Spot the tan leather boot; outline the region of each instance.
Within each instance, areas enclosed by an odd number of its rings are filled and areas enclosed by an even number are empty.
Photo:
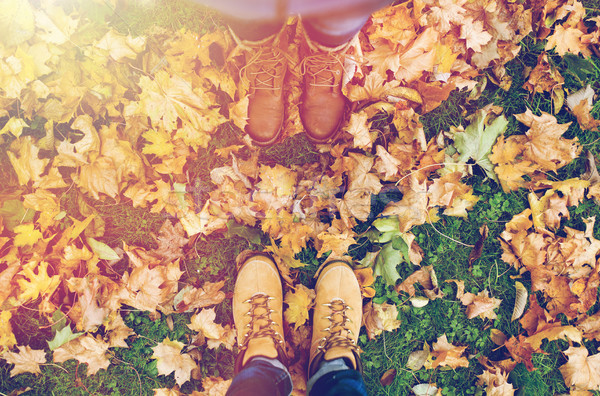
[[[326,143],[334,139],[338,134],[340,125],[343,119],[347,100],[341,90],[342,79],[344,70],[344,54],[349,47],[349,43],[336,48],[325,47],[315,43],[306,38],[306,43],[309,49],[309,55],[303,59],[302,70],[304,76],[303,87],[303,93],[300,105],[300,116],[309,139],[315,143]]]
[[[343,358],[350,363],[350,367],[362,372],[362,367],[359,355],[360,350],[357,343],[362,317],[362,298],[359,284],[353,271],[345,261],[332,261],[322,269],[315,288],[316,296],[313,320],[313,329],[308,372],[310,377],[317,371],[322,361]]]
[[[282,307],[283,301],[281,279],[275,263],[266,255],[259,254],[250,257],[241,265],[235,284],[233,300],[233,313],[237,334],[238,346],[240,351],[236,361],[235,370],[236,374],[252,357],[259,356],[270,358],[276,358],[287,365],[283,332]]]
[[[284,109],[283,86],[287,68],[287,60],[279,49],[279,34],[257,42],[238,41],[239,45],[246,50],[246,64],[242,70],[242,77],[248,79],[249,86],[248,122],[246,126],[246,132],[258,146],[267,146],[275,143],[281,134],[284,120]]]

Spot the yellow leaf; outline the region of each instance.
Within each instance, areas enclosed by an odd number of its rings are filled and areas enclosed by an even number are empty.
[[[0,352],[6,349],[10,348],[16,344],[16,339],[12,331],[10,321],[12,314],[10,310],[5,310],[0,312]]]
[[[147,154],[152,154],[156,155],[160,157],[168,156],[172,154],[174,150],[174,145],[171,141],[171,138],[169,134],[163,130],[154,130],[152,129],[145,132],[142,136],[151,143],[146,144],[142,150],[142,153]]]
[[[191,319],[191,323],[187,327],[194,331],[200,332],[207,338],[217,339],[221,337],[224,328],[220,325],[215,323],[216,315],[214,308],[208,309],[203,309],[197,314],[193,315]]]
[[[309,309],[312,305],[315,297],[315,292],[301,284],[298,284],[294,292],[290,291],[286,293],[284,301],[289,307],[284,311],[284,315],[287,322],[291,324],[295,324],[295,329],[303,325],[309,319]]]
[[[14,242],[14,246],[32,246],[42,237],[42,233],[38,230],[34,229],[34,223],[29,223],[27,224],[23,224],[15,227],[13,231],[17,234],[15,237]]]
[[[181,354],[184,344],[175,340],[171,341],[168,337],[153,348],[154,353],[151,358],[157,360],[157,370],[159,375],[168,375],[173,372],[175,372],[175,381],[180,386],[182,385],[190,379],[191,372],[197,365],[189,354]]]
[[[108,352],[109,344],[103,341],[100,335],[95,338],[88,334],[87,335],[79,337],[69,342],[54,350],[53,357],[53,361],[59,363],[67,360],[74,359],[81,363],[85,363],[88,365],[87,372],[87,376],[96,374],[99,370],[108,368],[110,362],[107,356]]]
[[[38,159],[39,148],[34,145],[33,140],[31,136],[26,136],[17,139],[11,144],[10,149],[7,154],[12,165],[17,175],[20,184],[25,185],[30,181],[36,182],[41,180],[41,175],[49,161],[48,159]]]
[[[18,45],[32,37],[34,33],[34,20],[33,9],[28,1],[18,0],[0,0],[0,41],[8,47]]]
[[[59,275],[49,276],[47,271],[48,267],[48,263],[43,261],[41,262],[31,261],[23,266],[23,269],[17,274],[23,278],[17,279],[21,292],[18,297],[19,301],[25,302],[31,299],[36,299],[41,295],[49,295],[53,293],[59,285],[60,281]]]
[[[24,127],[28,127],[27,123],[23,119],[15,117],[11,117],[2,129],[0,129],[0,135],[8,133],[12,133],[15,137],[20,137],[21,134]]]

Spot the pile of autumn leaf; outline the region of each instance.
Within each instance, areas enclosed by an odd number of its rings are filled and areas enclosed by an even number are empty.
[[[439,214],[465,217],[479,199],[462,179],[470,175],[473,161],[507,191],[529,187],[531,208],[512,219],[502,236],[503,260],[531,274],[532,288],[547,297],[547,308],[539,307],[534,297],[521,322],[527,333],[504,341],[513,359],[501,362],[481,361],[486,369],[479,379],[490,390],[513,391],[506,377],[517,361],[532,369],[531,353],[539,352],[542,340],[566,337],[577,344],[584,338],[599,340],[598,317],[584,314],[597,301],[599,241],[592,237],[592,218],[586,231],[568,230],[565,238],[554,234],[564,216],[587,195],[600,198],[597,173],[586,180],[548,181],[547,176],[580,155],[578,141],[561,137],[568,128],[548,113],[537,117],[529,111],[515,117],[527,128],[526,134],[502,137],[508,123],[500,108],[489,106],[472,115],[466,128],[452,128],[427,141],[418,116],[436,108],[454,89],[469,90],[475,100],[488,80],[507,90],[512,83],[503,66],[520,52],[519,42],[528,34],[548,40],[546,50],[588,56],[600,33],[586,28],[584,7],[576,0],[518,2],[449,0],[410,1],[376,12],[355,41],[345,63],[344,93],[354,103],[341,140],[323,148],[322,162],[289,167],[259,164],[258,151],[242,133],[239,145],[216,149],[214,154],[228,159],[227,165],[210,170],[213,189],[205,202],[197,202],[189,190],[188,168],[221,125],[230,122],[245,128],[249,90],[243,74],[244,55],[225,31],[217,30],[199,37],[188,31],[156,30],[144,37],[127,36],[92,22],[76,6],[68,10],[52,0],[41,0],[38,8],[23,0],[0,0],[0,135],[19,183],[3,200],[3,207],[25,215],[0,217],[0,285],[0,357],[15,365],[10,374],[39,373],[47,352],[16,344],[10,321],[15,309],[26,304],[56,326],[55,338],[48,343],[54,363],[73,359],[87,364],[89,376],[111,365],[111,347],[128,348],[127,338],[136,334],[124,323],[119,310],[125,305],[159,316],[193,311],[189,327],[195,334],[187,345],[167,338],[153,348],[159,374],[174,374],[178,386],[189,380],[201,347],[234,349],[235,329],[215,323],[214,305],[224,301],[223,282],[181,287],[181,264],[189,238],[223,230],[229,220],[260,229],[272,239],[266,250],[272,252],[287,284],[285,321],[296,329],[287,338],[296,393],[303,393],[310,328],[307,321],[315,292],[296,282],[294,269],[305,265],[294,257],[304,248],[315,247],[318,257],[344,257],[357,236],[353,227],[369,218],[371,198],[386,186],[399,189],[403,199],[388,205],[367,235],[378,248],[358,263],[356,272],[366,298],[374,297],[374,275],[408,295],[415,306],[442,296],[433,267],[423,267],[399,284],[396,266],[402,262],[419,265],[423,256],[410,231],[413,226],[437,222]],[[113,199],[174,217],[163,225],[154,251],[127,245],[112,248],[98,240],[105,232],[103,220],[83,197],[99,200]],[[303,132],[297,109],[301,90],[302,26],[292,19],[287,26],[289,71],[285,97],[288,102],[284,136]],[[572,347],[565,352],[570,361],[560,368],[567,384],[577,390],[600,389],[598,354],[588,357],[586,347]],[[436,343],[410,355],[409,368],[466,367],[465,347],[453,346],[442,334]],[[551,92],[557,113],[564,105],[563,79],[542,54],[525,87],[534,93]],[[366,329],[370,338],[399,327],[396,305],[369,303],[364,308]],[[455,281],[468,317],[494,318],[500,302],[483,291],[477,295],[463,292],[461,282]],[[567,97],[567,104],[583,128],[597,129],[597,122],[589,115],[594,93],[590,88]],[[69,189],[77,189],[80,218],[68,221],[59,200]],[[219,378],[204,378],[204,392],[222,393],[229,383]],[[371,129],[373,116],[388,115],[396,131]],[[44,136],[26,133],[34,120],[42,119]],[[125,257],[130,267],[120,276],[110,266]],[[558,313],[576,321],[576,326],[561,326]],[[415,282],[423,287],[426,298],[416,296]]]

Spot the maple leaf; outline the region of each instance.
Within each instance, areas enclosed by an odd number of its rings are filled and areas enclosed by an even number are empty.
[[[0,357],[7,361],[7,363],[16,365],[11,369],[11,377],[23,373],[41,374],[40,364],[46,364],[46,358],[44,350],[35,350],[26,345],[27,346],[18,346],[19,353],[7,351],[0,355]]]
[[[375,281],[372,268],[362,268],[358,269],[355,269],[354,272],[357,278],[358,282],[360,286],[363,297],[367,298],[371,298],[375,296],[376,291],[371,286]]]
[[[110,362],[107,356],[108,352],[109,344],[105,342],[98,335],[95,339],[92,335],[87,334],[71,341],[53,351],[53,361],[60,363],[71,359],[75,359],[81,363],[87,363],[88,367],[87,374],[92,375],[96,374],[99,370],[108,368]]]
[[[517,338],[513,336],[507,341],[506,341],[504,345],[508,350],[511,356],[516,362],[520,363],[524,363],[528,371],[532,371],[535,369],[532,362],[532,355],[534,351],[530,343],[527,342],[527,338],[520,334]]]
[[[135,334],[135,332],[125,324],[123,319],[118,312],[112,311],[107,320],[107,324],[105,321],[105,331],[107,332],[109,340],[109,346],[112,347],[128,348],[129,346],[125,341],[128,337]]]
[[[564,56],[567,52],[576,55],[582,53],[585,57],[589,57],[592,54],[585,44],[580,40],[584,33],[577,28],[570,27],[564,28],[563,25],[556,26],[554,34],[549,37],[545,47],[546,50],[555,49],[560,56]]]
[[[175,340],[171,340],[167,337],[155,347],[152,348],[154,352],[151,358],[157,360],[157,370],[159,375],[168,375],[174,372],[176,383],[180,386],[187,381],[190,380],[191,372],[196,366],[196,364],[190,355],[186,353],[181,354],[184,344]]]
[[[369,339],[373,339],[384,331],[393,331],[401,325],[401,321],[397,320],[398,312],[396,304],[390,304],[386,303],[380,304],[370,302],[363,307],[363,324],[365,325]]]
[[[178,295],[178,297],[175,301],[174,305],[178,312],[189,312],[198,308],[203,308],[212,305],[220,304],[225,298],[225,293],[221,291],[226,281],[220,281],[215,283],[209,282],[205,282],[201,288],[185,287]]]
[[[21,292],[18,297],[19,300],[24,302],[29,300],[38,298],[41,295],[52,295],[60,283],[60,277],[56,275],[50,277],[47,271],[49,263],[44,261],[40,262],[35,261],[31,261],[23,266],[22,269],[18,274],[19,278],[17,279]]]
[[[354,147],[362,149],[370,149],[373,143],[369,132],[370,126],[368,122],[368,116],[365,111],[358,113],[353,113],[350,118],[347,125],[344,130],[345,130],[354,137],[353,141]]]
[[[160,157],[165,157],[173,154],[174,146],[168,133],[161,129],[156,130],[150,129],[141,135],[150,143],[144,146],[141,153],[148,154],[152,154],[156,155]]]
[[[340,234],[336,233],[332,233],[325,231],[317,235],[318,240],[322,241],[322,245],[317,254],[317,257],[321,257],[324,253],[331,252],[330,257],[339,257],[343,256],[347,253],[349,246],[357,242],[349,232],[345,232]]]
[[[460,154],[457,161],[466,163],[469,158],[474,160],[476,164],[483,168],[487,176],[497,181],[497,178],[493,170],[493,167],[488,157],[497,138],[504,133],[508,125],[508,121],[503,115],[493,118],[492,112],[482,109],[477,112],[475,117],[471,123],[466,127],[465,131],[455,134],[454,139],[454,144]]]
[[[31,136],[24,136],[17,139],[10,145],[10,149],[7,154],[21,185],[27,185],[30,180],[36,182],[41,181],[41,175],[49,161],[48,159],[40,159],[38,155],[39,153],[39,148],[35,145]]]
[[[495,396],[510,396],[514,395],[514,389],[512,384],[508,383],[508,373],[496,372],[493,373],[489,370],[485,370],[483,374],[476,376],[479,378],[478,385],[486,385],[486,395]]]
[[[205,377],[202,381],[202,385],[204,389],[204,395],[209,396],[225,396],[228,389],[231,383],[232,379],[226,380],[220,377]]]
[[[484,319],[495,319],[496,317],[494,310],[499,307],[502,300],[487,296],[489,295],[488,290],[484,290],[476,295],[469,293],[464,294],[460,300],[467,308],[466,314],[468,319],[471,319],[478,316]]]
[[[314,302],[315,294],[314,290],[309,289],[302,284],[298,284],[293,292],[289,291],[286,293],[284,301],[289,307],[284,312],[284,316],[286,321],[291,324],[295,324],[295,329],[297,329],[307,321],[309,317],[309,310],[312,306]]]
[[[192,330],[200,333],[207,339],[208,347],[213,349],[224,343],[227,349],[232,349],[235,342],[235,332],[230,330],[229,326],[225,327],[215,323],[216,314],[213,307],[210,309],[202,309],[199,313],[192,316],[191,323],[187,326]]]
[[[460,38],[466,40],[466,44],[467,48],[471,48],[476,52],[482,52],[482,46],[488,43],[493,37],[488,32],[484,30],[483,21],[475,21],[469,18],[465,23],[461,25]]]
[[[410,187],[403,196],[401,201],[388,204],[381,215],[386,216],[397,215],[400,222],[399,232],[406,232],[414,226],[426,223],[428,216],[427,205],[428,207],[427,186],[426,181],[421,182],[417,181],[416,177],[411,176]]]
[[[42,238],[42,233],[38,230],[34,229],[35,225],[31,223],[26,224],[22,224],[14,228],[14,232],[17,234],[14,239],[14,246],[33,246],[38,240]]]
[[[430,365],[432,369],[441,366],[448,366],[454,369],[461,367],[468,367],[469,363],[467,358],[462,356],[467,347],[466,346],[462,347],[456,346],[448,342],[446,335],[445,334],[437,338],[436,342],[433,343],[433,348],[430,354],[436,358]]]
[[[588,352],[586,346],[576,347],[570,346],[564,353],[568,359],[567,363],[559,367],[559,369],[565,381],[566,385],[578,390],[600,390],[600,354],[593,355],[588,357]]]

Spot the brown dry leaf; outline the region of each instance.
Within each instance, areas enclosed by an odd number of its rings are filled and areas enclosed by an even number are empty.
[[[476,243],[469,255],[469,267],[471,267],[474,261],[480,258],[482,253],[483,245],[488,236],[489,227],[485,224],[480,227],[479,231],[481,236]]]
[[[585,317],[577,323],[577,328],[583,332],[583,336],[587,339],[595,339],[596,341],[600,341],[600,312],[595,314],[587,317]]]
[[[528,371],[532,371],[535,369],[531,360],[534,350],[529,342],[527,342],[527,338],[520,334],[517,338],[513,336],[509,340],[505,342],[505,346],[508,350],[512,358],[518,363],[524,363]]]
[[[180,353],[184,346],[184,344],[175,340],[171,340],[167,337],[155,347],[152,348],[154,352],[151,358],[157,360],[157,370],[160,375],[168,375],[173,372],[175,372],[175,381],[180,386],[190,379],[191,372],[196,366],[196,364],[190,355],[185,353],[184,354]]]
[[[398,313],[396,305],[387,303],[379,304],[370,302],[363,307],[363,323],[367,331],[368,339],[373,339],[384,331],[392,331],[396,329],[401,325],[401,321],[397,320]]]
[[[60,363],[70,359],[76,359],[79,363],[84,363],[88,364],[87,375],[95,375],[100,369],[106,369],[110,364],[108,357],[108,352],[109,344],[105,342],[98,335],[95,339],[92,335],[87,334],[71,341],[54,350],[53,357],[54,362]]]
[[[195,309],[202,308],[212,305],[220,304],[225,298],[225,293],[221,291],[226,281],[221,281],[215,283],[205,282],[201,288],[191,288],[187,290],[179,301],[175,306],[178,312],[189,312]]]
[[[561,87],[564,83],[564,79],[556,68],[552,67],[548,60],[548,55],[545,51],[538,56],[537,65],[530,74],[528,80],[523,87],[531,92],[539,93],[552,91],[558,87]]]
[[[486,385],[485,391],[486,395],[493,396],[510,396],[514,395],[514,391],[513,385],[507,382],[508,378],[508,373],[503,373],[500,371],[496,372],[492,372],[489,370],[484,370],[483,374],[477,376],[479,379],[477,385]]]
[[[232,379],[226,380],[220,377],[205,377],[202,381],[202,385],[204,389],[202,393],[203,396],[225,396],[228,389],[231,384]]]
[[[585,346],[577,347],[570,346],[564,353],[568,357],[568,362],[559,368],[567,386],[575,390],[600,390],[600,354],[588,356],[588,351]]]
[[[414,286],[415,283],[419,283],[423,288],[426,295],[430,300],[443,297],[443,293],[438,289],[437,280],[433,266],[425,266],[407,277],[402,283],[396,286],[396,290],[398,293],[403,292],[407,293],[411,297],[415,296],[416,290]]]
[[[459,367],[468,367],[469,363],[467,358],[462,356],[467,347],[466,346],[462,347],[456,346],[448,342],[446,335],[444,334],[437,339],[433,344],[431,355],[436,358],[430,363],[426,364],[426,368],[436,368],[440,366],[447,366],[455,369]]]
[[[349,246],[356,243],[356,241],[351,234],[347,231],[341,234],[337,233],[336,234],[326,231],[317,235],[317,237],[322,243],[321,247],[317,253],[317,257],[321,257],[325,253],[331,251],[330,257],[340,257],[346,255],[348,251]]]
[[[475,295],[471,293],[465,293],[460,299],[463,305],[467,306],[466,314],[468,319],[471,319],[477,316],[483,319],[495,319],[496,317],[494,310],[500,306],[502,300],[493,297],[489,297],[489,293],[487,289]]]
[[[393,368],[388,370],[384,373],[380,379],[380,382],[383,387],[388,386],[392,384],[396,376],[396,369]]]
[[[46,364],[46,358],[44,350],[35,350],[26,345],[24,346],[18,346],[19,352],[11,352],[7,351],[0,355],[0,358],[4,359],[9,364],[13,364],[15,365],[11,370],[10,377],[23,373],[41,374],[40,364]]]
[[[373,274],[373,270],[370,266],[365,268],[355,269],[354,272],[355,274],[361,289],[361,292],[364,298],[373,298],[376,292],[372,286],[375,281]]]
[[[566,338],[572,342],[582,343],[582,335],[581,331],[573,326],[556,326],[541,331],[530,336],[525,340],[529,343],[535,352],[539,352],[543,340],[548,338],[548,341],[554,341],[554,340]]]
[[[562,24],[555,27],[554,33],[549,37],[545,48],[546,50],[555,49],[556,51],[561,57],[568,53],[575,55],[583,54],[585,57],[589,57],[591,53],[587,45],[582,42],[581,38],[584,33],[577,28],[569,27],[565,28]]]

